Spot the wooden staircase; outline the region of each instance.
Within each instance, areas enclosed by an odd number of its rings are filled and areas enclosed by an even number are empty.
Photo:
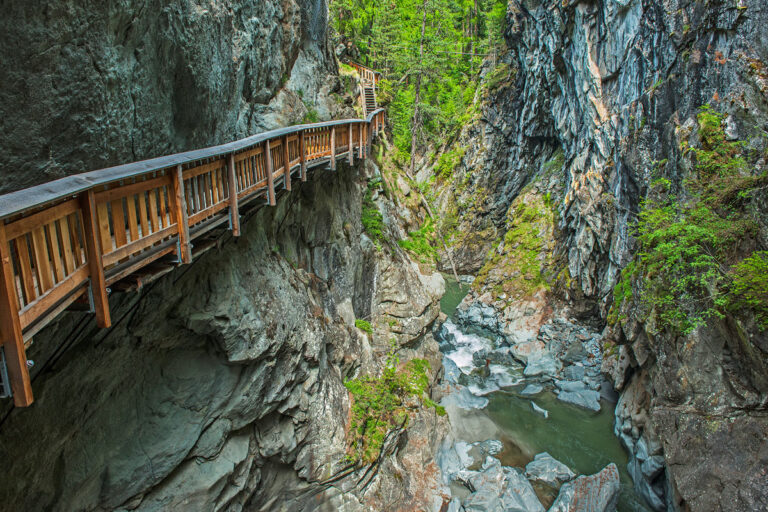
[[[361,84],[362,90],[362,94],[364,109],[364,116],[367,117],[371,113],[377,109],[377,105],[375,89],[375,84],[372,82],[362,81]]]

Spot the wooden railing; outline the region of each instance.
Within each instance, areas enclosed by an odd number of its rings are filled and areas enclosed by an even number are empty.
[[[350,65],[354,67],[357,71],[360,76],[361,80],[373,83],[374,85],[378,85],[379,81],[380,81],[381,73],[372,69],[362,65],[354,62],[350,62]]]
[[[192,262],[192,241],[227,221],[234,236],[240,236],[240,207],[260,197],[275,206],[278,186],[290,192],[294,177],[305,182],[308,169],[324,164],[335,170],[338,158],[364,158],[369,152],[372,139],[383,128],[384,113],[381,108],[362,120],[344,120],[296,126],[267,132],[227,144],[75,175],[0,197],[0,329],[15,406],[29,406],[33,399],[25,352],[32,337],[73,302],[86,299],[101,328],[111,326],[107,287],[168,254],[175,253],[179,264]]]

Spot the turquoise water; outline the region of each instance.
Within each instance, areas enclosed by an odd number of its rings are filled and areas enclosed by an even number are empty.
[[[635,494],[627,468],[628,457],[626,453],[613,433],[613,404],[601,400],[602,410],[596,413],[559,401],[553,393],[546,391],[532,397],[522,397],[517,394],[526,384],[521,384],[488,394],[489,404],[485,409],[451,414],[452,422],[490,421],[494,424],[498,438],[505,446],[499,457],[505,465],[524,467],[538,453],[546,451],[578,473],[587,475],[596,473],[613,461],[620,471],[621,489],[618,512],[648,511],[641,499]],[[460,290],[455,281],[446,277],[446,295],[442,304],[444,313],[452,317],[458,304],[466,293],[467,286]],[[539,486],[536,490],[545,506],[549,505],[557,493]],[[549,412],[547,419],[535,412],[531,406],[532,401]],[[470,442],[484,439],[463,439]],[[476,419],[467,415],[478,415]]]

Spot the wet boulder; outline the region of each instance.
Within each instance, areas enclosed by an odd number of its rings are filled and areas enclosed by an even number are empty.
[[[541,481],[553,487],[558,487],[564,483],[571,480],[577,475],[564,464],[545,452],[536,455],[533,461],[528,464],[525,469],[525,474],[528,479]]]
[[[615,512],[618,500],[620,488],[619,472],[615,464],[611,463],[598,473],[590,476],[581,476],[570,482],[563,484],[558,495],[549,512]]]
[[[464,500],[463,507],[466,512],[495,512],[499,511],[512,512],[545,512],[544,508],[539,501],[531,485],[522,473],[518,469],[502,466],[499,460],[489,456],[484,463],[482,471],[475,472],[466,480],[465,485],[473,492]]]

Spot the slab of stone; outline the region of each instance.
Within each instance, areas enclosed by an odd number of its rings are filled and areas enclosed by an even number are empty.
[[[532,383],[527,385],[520,393],[525,396],[530,396],[535,395],[543,391],[543,386],[539,384]]]
[[[599,404],[600,393],[596,391],[588,389],[581,391],[561,391],[557,396],[558,399],[564,402],[594,411],[600,411],[600,402]]]
[[[554,487],[558,487],[562,484],[573,479],[577,475],[564,464],[554,458],[546,452],[535,455],[534,460],[527,465],[525,469],[525,476],[530,480],[536,480],[544,482]]]
[[[460,389],[445,396],[441,401],[441,405],[445,406],[452,405],[466,410],[481,409],[487,406],[489,401],[486,397],[474,396],[467,387],[461,387]]]
[[[615,512],[618,500],[620,485],[618,469],[615,464],[611,463],[599,473],[588,476],[581,476],[570,482],[563,484],[558,495],[548,512]]]
[[[515,468],[503,467],[498,460],[489,456],[483,466],[483,470],[475,473],[467,479],[468,488],[475,490],[464,500],[463,507],[466,512],[545,512],[544,508],[539,501],[531,485],[521,472]]]
[[[552,355],[548,353],[531,355],[528,359],[524,374],[527,377],[541,376],[552,377],[557,374],[559,365]]]

